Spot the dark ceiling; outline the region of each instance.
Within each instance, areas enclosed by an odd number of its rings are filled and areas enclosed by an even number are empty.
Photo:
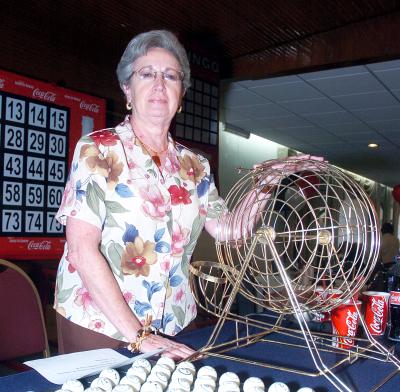
[[[88,62],[105,62],[105,58],[118,59],[127,42],[136,34],[154,28],[166,28],[176,32],[185,43],[190,45],[190,40],[201,41],[203,45],[215,50],[221,60],[221,77],[247,79],[254,77],[266,77],[269,72],[276,74],[291,71],[288,62],[292,61],[296,71],[309,67],[327,66],[344,60],[338,50],[345,54],[352,49],[353,55],[347,62],[373,60],[398,55],[400,44],[391,42],[391,47],[380,48],[380,37],[386,38],[397,26],[400,15],[400,0],[257,0],[253,1],[173,0],[166,2],[158,0],[137,1],[129,0],[96,1],[92,0],[79,1],[40,0],[36,1],[5,1],[1,7],[3,27],[23,31],[33,38],[43,37],[52,45],[62,47],[71,54],[84,55]],[[347,35],[347,42],[339,42],[343,34]],[[353,37],[357,38],[355,45]]]
[[[69,87],[105,97],[114,102],[122,102],[122,97],[115,82],[114,70],[120,56],[128,41],[137,33],[156,28],[165,28],[176,32],[187,47],[200,44],[219,58],[221,76],[225,84],[231,82],[260,80],[275,76],[289,75],[353,65],[361,65],[400,58],[400,0],[284,0],[226,1],[204,0],[200,1],[172,0],[166,2],[158,0],[137,1],[129,0],[96,1],[92,0],[39,0],[35,1],[2,1],[0,31],[14,31],[13,42],[0,42],[0,48],[3,58],[0,62],[0,66],[35,77],[47,76],[49,81],[61,83]],[[40,45],[45,46],[54,52],[52,58],[43,58],[43,70],[38,64],[35,70],[29,69],[29,65],[17,64],[15,57],[27,57],[37,55],[34,49]],[[65,61],[73,61],[74,57],[82,63],[76,75],[70,74],[63,65]],[[11,46],[18,47],[20,52],[7,57],[7,48]],[[396,181],[392,175],[390,180],[381,182],[393,185]],[[51,62],[52,73],[45,66],[45,62]],[[85,83],[90,78],[92,83]]]

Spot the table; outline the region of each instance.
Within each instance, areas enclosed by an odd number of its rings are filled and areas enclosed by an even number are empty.
[[[289,387],[291,392],[295,392],[301,387],[307,386],[312,388],[317,392],[330,392],[336,390],[324,376],[313,377],[255,366],[246,365],[234,361],[213,357],[209,357],[194,362],[197,369],[205,364],[215,367],[219,376],[226,371],[232,371],[238,374],[242,382],[248,377],[253,376],[262,378],[267,388],[272,383],[278,381],[285,382]],[[370,359],[363,359],[344,367],[338,372],[338,376],[343,380],[350,389],[359,392],[365,392],[371,390],[383,378],[394,371],[395,367],[391,364]],[[275,344],[256,343],[248,347],[235,350],[235,355],[251,359],[257,359],[264,358],[284,364],[293,364],[306,367],[311,363],[311,357],[307,350],[290,348]],[[28,391],[41,392],[49,392],[57,390],[59,386],[50,383],[34,370],[0,378],[0,392],[24,392]],[[204,346],[214,327],[205,327],[180,334],[176,340],[197,348]],[[378,391],[383,392],[394,392],[400,390],[400,372],[393,377]],[[233,323],[229,323],[223,327],[221,335],[226,340],[232,339],[234,332]],[[86,388],[94,377],[83,380]],[[396,344],[397,357],[400,352],[400,344]],[[123,376],[126,368],[118,369]],[[128,350],[122,353],[128,356]]]

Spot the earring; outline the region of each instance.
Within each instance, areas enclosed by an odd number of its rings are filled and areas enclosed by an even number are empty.
[[[126,108],[128,111],[132,110],[132,104],[129,100],[126,104]]]
[[[180,105],[177,111],[177,113],[181,113],[182,111],[182,105]]]

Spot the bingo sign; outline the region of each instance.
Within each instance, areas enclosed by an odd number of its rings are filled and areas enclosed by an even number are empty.
[[[0,70],[0,228],[0,258],[34,260],[53,259],[61,256],[65,240],[65,228],[54,219],[60,204],[75,144],[82,135],[105,127],[105,100],[76,92]]]

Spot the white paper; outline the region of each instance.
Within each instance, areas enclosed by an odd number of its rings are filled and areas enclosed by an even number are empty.
[[[162,353],[162,349],[157,350],[130,358],[119,353],[111,349],[100,349],[61,355],[43,359],[28,361],[23,363],[33,368],[49,381],[55,384],[62,384],[70,379],[77,379],[97,374],[106,367],[116,368],[122,366],[128,365],[136,360],[140,358],[145,358]]]

